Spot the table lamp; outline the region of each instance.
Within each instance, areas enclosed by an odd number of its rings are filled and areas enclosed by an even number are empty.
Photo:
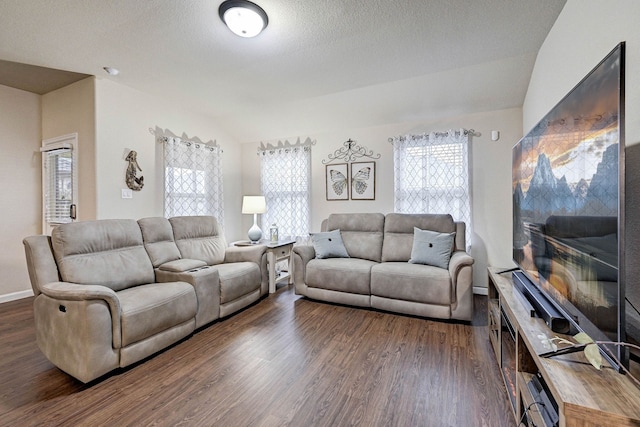
[[[260,240],[262,236],[262,232],[260,228],[257,223],[257,214],[261,214],[266,212],[266,202],[264,196],[243,196],[242,214],[254,214],[254,221],[253,225],[248,232],[248,236],[252,244],[256,244]]]

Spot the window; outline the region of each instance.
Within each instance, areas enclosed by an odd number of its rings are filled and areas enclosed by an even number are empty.
[[[177,216],[213,215],[223,227],[224,221],[223,190],[221,164],[221,149],[214,145],[191,141],[186,141],[176,137],[163,137],[164,149],[165,178],[164,189],[164,214],[167,218]]]
[[[43,208],[43,233],[48,234],[55,225],[72,222],[76,218],[77,192],[77,134],[71,134],[60,137],[43,141],[42,152]]]
[[[259,153],[261,160],[261,180],[262,192],[265,197],[268,211],[262,215],[262,229],[267,231],[274,222],[278,227],[280,237],[290,237],[294,239],[307,238],[309,233],[310,225],[310,193],[311,147],[312,143],[308,138],[303,144],[289,145],[284,147],[260,149]]]
[[[463,221],[466,225],[467,248],[470,248],[471,224],[471,212],[468,149],[468,131],[460,131],[402,136],[391,139],[394,149],[394,185],[395,189],[394,210],[401,213],[450,213],[455,221]]]

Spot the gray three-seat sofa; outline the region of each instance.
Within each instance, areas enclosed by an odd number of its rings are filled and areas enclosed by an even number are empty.
[[[465,250],[465,223],[455,222],[450,215],[422,214],[401,214],[361,213],[357,214],[331,214],[322,224],[322,231],[340,230],[340,234],[349,257],[337,257],[318,259],[313,245],[298,245],[293,248],[295,292],[313,299],[362,307],[368,307],[405,314],[444,319],[471,320],[473,315],[472,258]],[[415,228],[446,234],[455,233],[447,268],[410,262],[412,255]]]

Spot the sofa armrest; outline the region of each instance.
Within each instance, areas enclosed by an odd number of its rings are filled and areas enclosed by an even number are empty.
[[[314,259],[316,255],[314,249],[312,245],[295,245],[293,248],[293,259],[294,267],[293,265],[294,277],[294,285],[297,287],[305,284],[306,270],[306,266],[310,260]]]
[[[40,287],[44,284],[61,280],[53,253],[52,246],[51,237],[45,235],[29,236],[23,240],[29,276],[33,291],[36,297],[41,293]]]
[[[266,245],[253,245],[251,246],[233,246],[226,248],[224,263],[243,262],[254,262],[259,266],[261,274],[261,295],[268,293],[269,281],[269,273],[267,265],[267,260]]]
[[[464,267],[473,265],[474,259],[467,253],[463,251],[454,251],[451,257],[448,268],[452,281],[453,291],[454,289],[454,296],[457,292],[455,291],[458,286],[458,282],[462,279],[461,274]]]
[[[83,285],[67,282],[52,282],[40,286],[41,293],[53,299],[73,301],[92,300],[102,300],[107,303],[111,316],[113,348],[121,348],[121,306],[116,293],[111,289],[105,286],[95,285]]]
[[[464,251],[454,251],[451,257],[448,270],[451,277],[452,291],[452,309],[453,317],[462,320],[471,320],[473,311],[473,291],[472,287],[473,283],[472,265],[474,264],[474,260],[469,254]]]
[[[295,245],[293,248],[294,253],[299,254],[302,260],[303,258],[305,266],[311,259],[314,259],[316,255],[314,248],[312,245]]]
[[[262,245],[256,245],[254,246],[233,246],[226,248],[225,253],[224,263],[241,262],[254,262],[259,265],[261,264],[263,255],[266,251],[266,246]]]
[[[448,269],[451,276],[454,281],[455,282],[460,271],[464,266],[470,266],[474,264],[474,259],[467,253],[463,251],[455,251],[451,256]]]

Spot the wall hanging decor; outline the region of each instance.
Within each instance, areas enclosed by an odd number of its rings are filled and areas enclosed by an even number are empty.
[[[144,184],[144,176],[136,177],[138,171],[142,172],[142,170],[138,164],[137,159],[137,151],[131,150],[128,154],[125,159],[128,163],[126,171],[125,181],[128,188],[134,191],[139,191],[143,188]]]
[[[347,162],[352,162],[363,157],[367,157],[371,159],[380,159],[380,154],[374,154],[374,152],[358,144],[349,138],[348,140],[344,142],[342,147],[334,151],[334,153],[328,155],[328,160],[323,158],[322,163],[327,165],[335,160],[341,160]]]
[[[349,200],[348,169],[348,163],[338,163],[336,164],[326,165],[326,198],[328,201],[335,200]]]
[[[351,200],[375,200],[375,161],[371,161],[369,162],[354,162],[350,164],[351,184]]]
[[[329,154],[327,159],[323,159],[322,163],[326,165],[326,196],[327,200],[369,200],[375,200],[375,161],[355,161],[369,158],[373,160],[381,158],[380,153],[376,154],[371,150],[358,144],[350,138],[344,142],[342,147]],[[338,163],[332,164],[332,162],[339,160],[348,163]]]

